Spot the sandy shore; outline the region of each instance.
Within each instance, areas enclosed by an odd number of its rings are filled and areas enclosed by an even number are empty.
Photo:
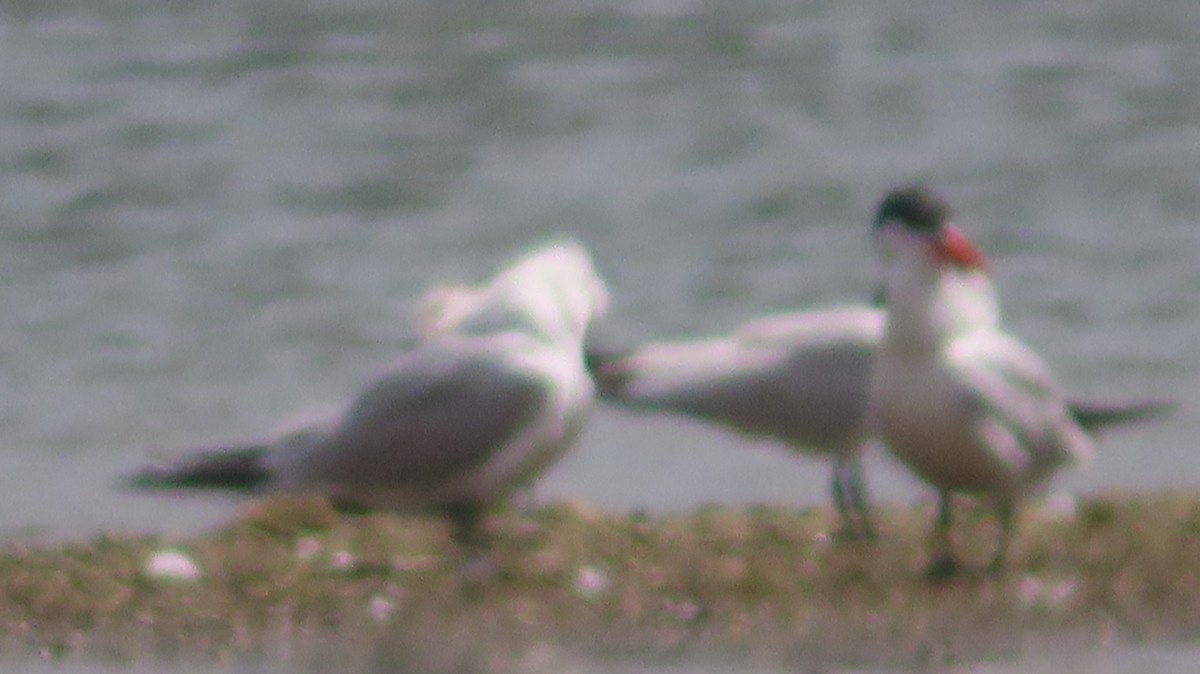
[[[926,508],[880,510],[883,535],[873,542],[839,541],[830,534],[835,519],[825,510],[707,508],[674,517],[612,516],[576,503],[559,503],[527,513],[498,513],[489,520],[497,569],[492,579],[464,593],[445,525],[434,518],[337,515],[320,499],[277,497],[255,503],[235,522],[196,539],[103,535],[88,542],[56,546],[10,543],[0,550],[0,643],[4,652],[127,663],[149,660],[279,658],[335,663],[342,671],[371,671],[382,662],[395,671],[561,671],[565,659],[676,662],[696,657],[794,669],[826,666],[932,668],[948,663],[1012,657],[1054,648],[1091,649],[1121,644],[1178,643],[1200,636],[1200,493],[1093,495],[1069,507],[1031,509],[1023,515],[1008,571],[998,577],[979,573],[937,585],[923,578],[929,513]],[[981,512],[961,516],[956,544],[968,560],[984,564],[995,532],[990,519]]]

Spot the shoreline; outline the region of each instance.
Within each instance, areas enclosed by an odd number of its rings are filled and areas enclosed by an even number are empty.
[[[1023,510],[1006,572],[994,577],[979,573],[937,585],[924,580],[930,512],[923,506],[878,508],[879,540],[841,542],[829,534],[837,519],[826,509],[702,507],[691,513],[659,517],[606,514],[569,500],[525,512],[505,511],[488,518],[497,575],[468,595],[460,591],[446,526],[436,518],[337,514],[321,499],[280,495],[252,503],[234,522],[197,537],[98,535],[90,541],[46,546],[12,543],[0,546],[0,647],[48,659],[97,659],[107,662],[332,658],[340,666],[365,658],[431,671],[539,671],[564,657],[669,660],[697,657],[797,666],[836,665],[928,667],[1065,647],[1086,650],[1123,644],[1184,643],[1200,634],[1200,495],[1199,491],[1144,494],[1109,492],[1082,497],[1071,513],[1034,507]],[[964,507],[956,524],[956,547],[970,564],[986,564],[995,530],[985,511]]]

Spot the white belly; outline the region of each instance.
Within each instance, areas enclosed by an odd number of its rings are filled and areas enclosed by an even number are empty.
[[[1011,492],[1020,484],[1020,469],[985,445],[979,433],[981,412],[977,404],[946,371],[927,361],[911,362],[896,358],[881,358],[872,380],[874,412],[880,438],[895,456],[921,478],[933,486],[950,491],[974,493]]]

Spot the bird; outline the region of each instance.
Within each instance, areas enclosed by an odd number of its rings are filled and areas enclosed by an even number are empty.
[[[803,312],[772,315],[748,322],[729,335],[697,339],[652,342],[621,352],[588,351],[601,400],[634,411],[678,413],[728,427],[747,435],[774,438],[800,453],[832,457],[831,498],[842,522],[842,534],[847,537],[874,536],[861,475],[861,453],[872,437],[864,421],[871,361],[882,327],[882,313],[868,306],[849,306]]]
[[[862,455],[877,439],[867,415],[871,370],[884,336],[885,310],[865,303],[836,305],[825,308],[779,312],[751,320],[727,334],[698,338],[651,341],[628,349],[606,344],[589,344],[588,361],[602,402],[634,412],[684,415],[749,436],[772,439],[801,455],[832,458],[831,499],[840,520],[839,538],[845,541],[875,537],[862,467]],[[1153,417],[1169,411],[1171,404],[1160,400],[1110,401],[1071,399],[1070,410],[1080,424],[1092,429]],[[960,273],[955,290],[960,322],[999,323],[990,281],[982,272]],[[470,296],[464,290],[442,289],[428,300],[447,303],[447,315]]]
[[[978,274],[986,268],[983,255],[955,225],[953,211],[944,199],[925,186],[910,186],[891,191],[880,202],[873,221],[873,237],[878,253],[886,297],[884,334],[870,377],[869,414],[885,447],[904,465],[938,492],[938,509],[934,525],[934,553],[925,574],[934,579],[950,578],[964,569],[951,551],[952,493],[989,498],[995,505],[1000,531],[988,570],[1002,572],[1019,500],[1042,489],[1057,472],[1070,465],[1087,463],[1094,453],[1093,441],[1074,414],[1060,386],[1036,352],[1004,330],[998,321],[961,321],[959,279],[965,274]]]
[[[474,301],[441,329],[429,331],[377,375],[339,411],[268,441],[196,451],[164,465],[146,465],[126,478],[125,485],[137,489],[213,488],[262,493],[276,491],[321,494],[338,506],[354,509],[442,513],[451,520],[453,540],[469,553],[487,548],[481,522],[487,508],[530,483],[574,443],[594,403],[594,385],[584,366],[583,341],[590,324],[606,313],[610,295],[587,250],[574,241],[557,241],[534,248],[475,289]]]

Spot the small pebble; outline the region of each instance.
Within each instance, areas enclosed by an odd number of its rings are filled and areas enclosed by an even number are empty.
[[[193,581],[198,580],[201,574],[199,567],[190,557],[181,551],[174,549],[165,549],[152,554],[146,563],[145,570],[148,576],[157,580],[170,581]]]
[[[395,608],[394,602],[389,597],[378,594],[371,597],[368,603],[368,612],[370,616],[375,622],[380,623],[387,621],[393,613]]]
[[[351,569],[355,562],[354,556],[349,552],[345,550],[339,550],[333,554],[330,560],[330,567],[335,570],[343,571]]]
[[[1076,588],[1076,582],[1070,579],[1065,579],[1055,582],[1047,582],[1030,575],[1026,575],[1021,578],[1018,587],[1018,597],[1021,604],[1027,607],[1038,606],[1052,608],[1058,608],[1074,595]]]
[[[662,608],[663,612],[684,623],[689,623],[696,619],[701,613],[701,606],[697,603],[685,600],[681,600],[677,601],[665,598],[662,602]]]
[[[1020,603],[1026,606],[1030,606],[1037,602],[1041,595],[1043,590],[1043,585],[1041,581],[1032,575],[1025,575],[1020,580],[1018,586],[1017,593]]]
[[[1077,513],[1077,500],[1073,494],[1066,492],[1057,492],[1046,497],[1042,504],[1042,511],[1048,517],[1070,520],[1074,519]]]
[[[597,597],[607,591],[611,583],[608,574],[603,570],[593,566],[584,566],[579,569],[574,582],[574,591],[581,597],[589,599]]]
[[[303,537],[298,540],[296,544],[295,552],[296,558],[302,561],[306,561],[314,557],[320,550],[320,544],[315,538],[309,537]]]

